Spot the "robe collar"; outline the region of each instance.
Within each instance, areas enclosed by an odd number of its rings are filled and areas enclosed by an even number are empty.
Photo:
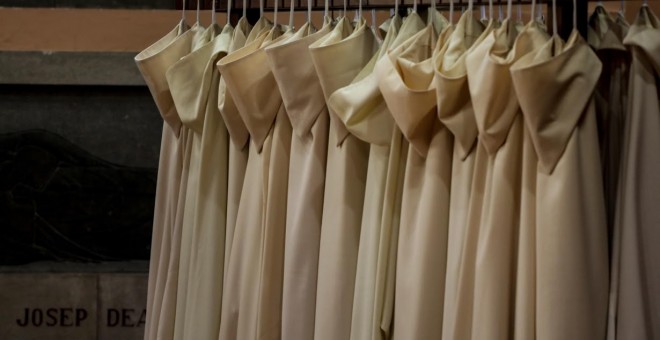
[[[566,43],[556,36],[550,39],[537,51],[524,56],[511,67],[513,82],[532,141],[539,160],[539,170],[548,174],[552,172],[563,153],[570,138],[588,107],[603,66],[595,53],[585,42],[576,30]]]

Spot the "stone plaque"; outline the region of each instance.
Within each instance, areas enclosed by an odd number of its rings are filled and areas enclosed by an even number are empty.
[[[96,339],[97,329],[97,275],[91,274],[29,274],[0,274],[0,339],[11,340],[80,339]]]
[[[147,279],[147,274],[99,274],[99,281],[99,340],[134,339],[142,339],[144,334],[146,315]]]
[[[143,338],[146,318],[146,302],[148,277],[146,273],[86,273],[82,274],[62,273],[0,273],[0,340],[38,340],[77,339],[81,340],[106,339],[138,340]]]

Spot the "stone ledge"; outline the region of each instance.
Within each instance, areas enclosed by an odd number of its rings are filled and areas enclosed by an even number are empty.
[[[30,52],[0,51],[0,84],[28,84],[51,85],[110,85],[133,86],[145,86],[144,81],[134,61],[135,53],[131,52]]]
[[[105,273],[92,274],[88,273],[24,273],[16,274],[0,273],[0,300],[2,304],[0,311],[0,338],[10,340],[93,339],[104,340],[108,339],[137,340],[143,338],[146,319],[147,274]]]

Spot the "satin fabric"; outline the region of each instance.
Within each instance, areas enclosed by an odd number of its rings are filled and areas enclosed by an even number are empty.
[[[379,88],[396,123],[410,144],[407,159],[403,190],[400,225],[397,250],[396,280],[392,339],[441,339],[442,332],[443,307],[447,238],[447,227],[449,212],[449,195],[451,176],[451,152],[453,145],[449,131],[438,121],[436,111],[436,95],[433,80],[434,70],[431,56],[437,39],[433,25],[429,25],[378,60],[376,68],[379,80]],[[439,39],[444,42],[445,34]]]
[[[249,135],[245,126],[240,117],[233,99],[226,89],[226,84],[221,76],[218,86],[218,109],[222,117],[229,134],[228,159],[227,210],[227,214],[225,234],[225,240],[224,273],[223,277],[226,277],[229,258],[240,200],[244,179],[248,156],[248,143]],[[234,52],[245,45],[248,35],[252,28],[244,16],[238,22],[231,38],[228,53],[229,54]],[[257,26],[256,30],[261,30],[263,27]]]
[[[351,326],[351,339],[377,339],[388,336],[390,329],[390,321],[383,309],[386,300],[392,300],[385,292],[387,278],[394,275],[387,272],[393,268],[394,263],[390,266],[390,249],[394,208],[397,200],[398,177],[401,137],[395,151],[390,147],[394,137],[394,123],[378,87],[378,81],[373,71],[376,61],[385,54],[388,48],[410,36],[423,27],[423,23],[415,13],[406,19],[406,23],[401,27],[401,19],[398,15],[391,18],[385,38],[378,51],[350,84],[335,91],[328,100],[328,104],[345,125],[349,132],[361,140],[369,144],[369,160],[367,166],[367,175],[359,243]],[[390,160],[390,156],[393,151],[395,159]]]
[[[452,134],[454,141],[452,156],[450,207],[447,231],[448,244],[447,249],[442,331],[443,339],[470,339],[472,326],[474,269],[475,269],[480,211],[482,199],[485,149],[478,139],[478,130],[472,102],[473,98],[468,86],[466,58],[468,54],[478,47],[491,32],[496,24],[491,20],[485,28],[474,16],[472,12],[468,11],[461,16],[459,21],[449,34],[446,42],[438,44],[434,57],[435,81],[438,110],[437,114],[440,121]]]
[[[171,241],[171,232],[178,193],[182,164],[179,155],[179,146],[175,131],[164,121],[161,140],[155,206],[150,261],[147,300],[147,323],[145,327],[145,339],[151,339],[153,334],[157,331],[158,310],[153,307],[162,303],[162,289],[164,285],[166,275],[163,271],[163,265],[167,266],[169,255],[166,251]],[[165,78],[163,77],[161,82],[154,83],[152,79],[161,80],[157,76],[161,71],[164,76],[169,60],[162,58],[154,58],[177,38],[188,29],[185,22],[181,21],[177,26],[156,42],[140,53],[135,59],[137,65],[155,99],[160,91],[169,92]],[[167,102],[160,102],[157,106],[162,115],[171,109],[175,109],[172,103],[171,93],[162,96]],[[164,59],[165,69],[158,59]],[[149,59],[155,60],[150,68]],[[161,112],[161,107],[166,110]],[[150,330],[153,325],[154,331]]]
[[[310,45],[332,30],[330,19],[326,18],[324,26],[317,32],[311,23],[306,23],[292,36],[267,48],[268,61],[276,81],[293,130],[289,168],[286,220],[286,230],[284,254],[284,270],[282,300],[282,339],[300,340],[313,338],[314,332],[319,252],[326,165],[329,119],[324,97],[314,66],[308,51]]]
[[[183,270],[180,276],[185,276],[188,282],[185,290],[178,300],[183,302],[175,317],[182,322],[175,324],[175,338],[188,339],[217,339],[219,328],[223,274],[227,196],[227,182],[228,134],[217,107],[217,87],[220,76],[215,70],[215,63],[227,53],[234,28],[228,24],[222,30],[215,24],[211,28],[213,35],[219,34],[209,43],[179,61],[168,70],[167,76],[182,122],[193,132],[193,141],[191,162],[196,162],[199,166],[191,167],[189,176],[194,176],[198,179],[196,188],[190,185],[192,195],[188,197],[190,201],[197,202],[192,207],[193,221],[188,227],[189,254],[186,263],[180,265]]]
[[[171,89],[177,112],[182,123],[181,129],[186,132],[186,136],[185,149],[186,157],[184,165],[187,169],[187,174],[185,200],[183,203],[183,217],[180,235],[179,265],[179,269],[176,298],[176,315],[183,315],[187,298],[186,294],[188,287],[188,276],[189,262],[192,244],[192,232],[194,227],[196,199],[197,190],[199,186],[199,174],[200,170],[199,163],[199,159],[200,155],[195,145],[197,143],[194,131],[187,125],[183,123],[184,118],[181,112],[193,109],[196,104],[191,102],[179,103],[184,105],[177,106],[176,94],[178,94],[177,89]],[[212,40],[217,33],[216,27],[210,26],[205,29],[200,27],[199,32],[193,40],[191,52],[195,52]],[[184,319],[183,317],[175,317],[174,322],[174,338],[181,338]],[[176,64],[175,62],[166,73],[166,78],[170,71]],[[168,78],[168,83],[172,88],[172,84]]]
[[[241,118],[250,134],[249,153],[243,189],[240,202],[223,296],[219,339],[281,339],[282,284],[287,197],[287,182],[292,129],[273,75],[268,65],[264,48],[280,39],[285,39],[291,32],[282,33],[278,26],[258,35],[251,43],[219,61],[218,67],[235,102]]]
[[[179,256],[188,178],[190,137],[187,129],[183,127],[175,107],[166,77],[166,70],[182,57],[190,53],[192,48],[200,45],[203,29],[197,24],[187,31],[184,21],[164,37],[137,55],[135,61],[149,88],[164,121],[159,168],[158,183],[154,224],[152,256],[150,264],[148,303],[147,309],[151,308],[146,322],[145,339],[173,338],[177,286],[179,273]]]
[[[350,338],[352,307],[355,281],[360,229],[365,191],[368,154],[368,145],[349,133],[335,112],[330,108],[330,118],[323,212],[321,225],[315,319],[314,339],[342,340]],[[360,21],[354,31],[347,18],[342,18],[331,32],[309,46],[309,51],[326,100],[336,90],[350,83],[371,58],[377,49],[376,39],[364,21]]]
[[[632,63],[630,71],[629,96],[621,159],[621,168],[614,234],[614,246],[610,295],[610,313],[608,339],[660,339],[660,271],[657,264],[660,253],[657,246],[660,241],[660,214],[657,209],[660,198],[660,159],[657,148],[660,143],[660,50],[660,21],[648,7],[643,6],[623,42],[632,51]]]
[[[472,339],[514,339],[516,321],[515,316],[520,315],[516,309],[517,299],[533,299],[533,296],[516,295],[517,251],[520,242],[536,242],[529,239],[520,239],[521,229],[529,230],[535,227],[534,221],[527,218],[521,208],[524,130],[523,116],[513,86],[509,68],[521,57],[541,48],[549,37],[533,21],[519,32],[513,22],[507,19],[468,55],[466,61],[469,88],[473,98],[473,106],[480,140],[487,154],[487,166],[477,245],[474,282],[474,306],[472,325]]]
[[[624,33],[625,27],[615,21],[602,6],[597,6],[595,11],[589,19],[588,42],[596,52],[603,64],[603,68],[595,94],[595,98],[602,168],[608,227],[611,241],[614,220],[621,153],[621,147],[625,122],[625,113],[627,108],[628,86],[628,80],[630,68],[630,53],[623,44]]]
[[[538,51],[522,57],[511,69],[514,86],[538,159],[536,191],[536,339],[601,339],[605,337],[607,314],[608,266],[606,221],[598,146],[598,140],[593,93],[602,68],[598,58],[576,31],[565,44],[559,37],[553,37]]]

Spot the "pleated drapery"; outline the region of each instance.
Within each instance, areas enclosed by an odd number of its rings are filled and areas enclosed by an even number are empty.
[[[432,4],[423,18],[416,12],[396,13],[379,27],[362,19],[324,17],[318,29],[309,21],[297,29],[272,23],[263,16],[252,26],[244,16],[234,26],[189,27],[183,22],[134,58],[164,119],[151,251],[145,339],[274,340],[505,340],[660,339],[660,274],[656,244],[660,242],[660,152],[660,86],[660,22],[646,5],[630,27],[621,14],[612,15],[599,5],[589,20],[589,44],[575,31],[566,41],[550,34],[536,11],[527,23],[509,18],[480,20],[470,7],[452,24]]]

